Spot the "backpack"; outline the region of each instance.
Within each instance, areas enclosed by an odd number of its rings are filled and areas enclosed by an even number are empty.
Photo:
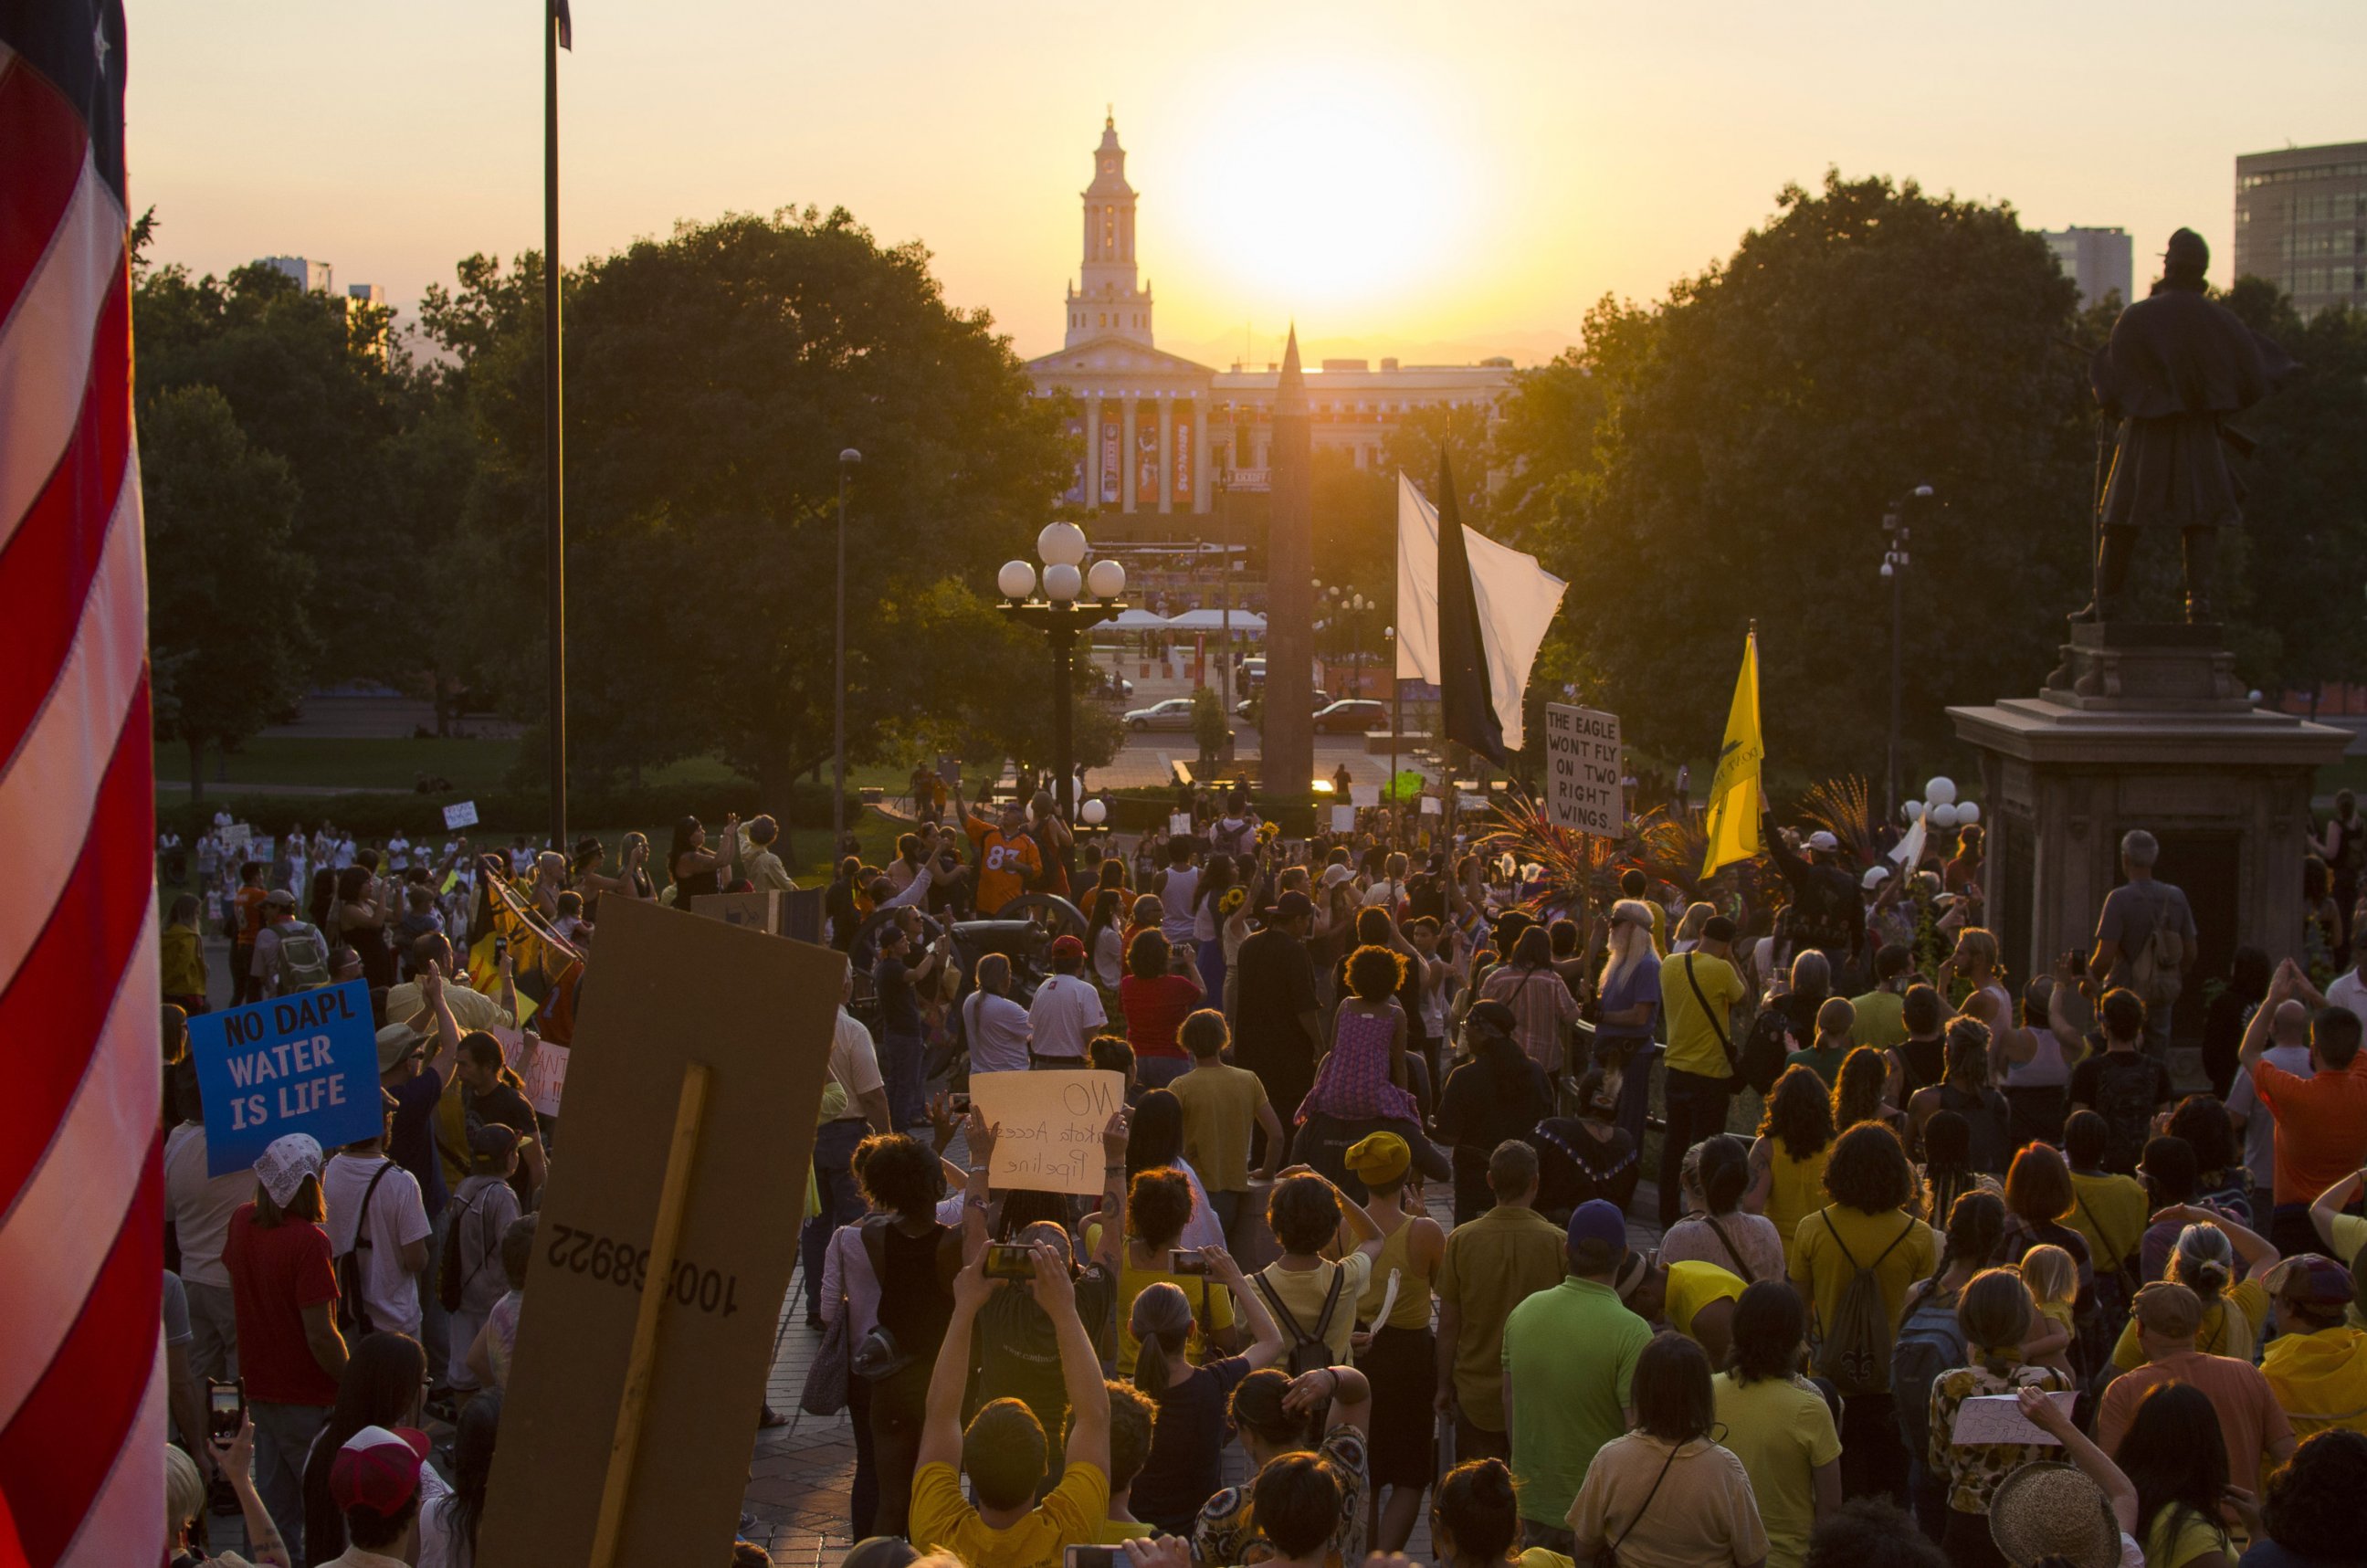
[[[481,1206],[485,1188],[468,1203],[457,1206],[447,1225],[437,1263],[437,1297],[447,1313],[459,1311],[468,1282],[491,1259],[499,1244],[497,1237],[493,1248],[486,1248],[473,1263],[463,1263],[461,1236],[464,1216]]]
[[[2095,1108],[2107,1124],[2108,1139],[2103,1159],[2104,1168],[2126,1175],[2135,1171],[2150,1130],[2155,1105],[2156,1066],[2152,1059],[2141,1052],[2106,1052],[2097,1060]]]
[[[1818,1214],[1852,1270],[1837,1301],[1832,1322],[1824,1325],[1816,1367],[1844,1397],[1881,1392],[1883,1377],[1893,1357],[1893,1328],[1875,1269],[1920,1221],[1906,1217],[1900,1232],[1870,1266],[1859,1265],[1839,1235],[1827,1209]]]
[[[2187,958],[2183,937],[2169,927],[2169,902],[2157,893],[2149,901],[2155,919],[2146,937],[2128,957],[2127,976],[2130,987],[2146,1005],[2150,1014],[2173,1006],[2183,988],[2180,969]]]
[[[367,1186],[357,1219],[354,1246],[333,1260],[339,1295],[336,1312],[337,1325],[348,1335],[369,1334],[375,1330],[363,1292],[362,1254],[374,1249],[368,1232],[369,1205],[378,1186],[395,1166],[391,1159],[384,1162]]]
[[[279,940],[277,963],[279,991],[286,992],[323,987],[329,983],[328,945],[319,929],[309,923],[291,919],[277,927]]]
[[[1929,1455],[1930,1389],[1940,1373],[1968,1363],[1968,1344],[1957,1319],[1955,1296],[1934,1290],[1926,1291],[1905,1315],[1891,1351],[1890,1380],[1899,1433],[1909,1455],[1920,1458]]]
[[[1789,1023],[1782,1009],[1769,1006],[1760,1008],[1743,1042],[1740,1054],[1739,1077],[1761,1096],[1769,1093],[1776,1078],[1783,1074],[1788,1051]]]
[[[1284,1365],[1291,1378],[1334,1365],[1334,1358],[1325,1335],[1342,1294],[1346,1271],[1344,1266],[1335,1264],[1333,1277],[1320,1312],[1311,1332],[1302,1328],[1274,1290],[1263,1269],[1251,1278],[1285,1334],[1288,1342]]]

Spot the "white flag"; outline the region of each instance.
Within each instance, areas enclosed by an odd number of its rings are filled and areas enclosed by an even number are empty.
[[[1523,749],[1523,699],[1538,649],[1555,615],[1567,584],[1542,568],[1535,558],[1489,540],[1467,524],[1464,532],[1489,676],[1491,701],[1508,749]],[[1438,683],[1437,597],[1438,520],[1436,509],[1401,472],[1399,477],[1397,605],[1397,678]]]

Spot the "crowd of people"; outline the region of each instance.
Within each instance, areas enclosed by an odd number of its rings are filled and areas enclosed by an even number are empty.
[[[1631,1564],[2305,1564],[2357,1561],[2356,1499],[2367,1479],[2367,1335],[2359,1277],[2367,1119],[2359,969],[2328,980],[2288,958],[2236,1015],[2226,1077],[2180,1096],[2170,1047],[2181,1008],[2225,1033],[2225,989],[2202,998],[2192,913],[2138,831],[2091,944],[2013,992],[1981,911],[1976,836],[1915,868],[1862,869],[1831,834],[1769,835],[1763,893],[1731,877],[1694,900],[1634,869],[1605,899],[1467,844],[1394,847],[1384,834],[1287,841],[1236,795],[1182,834],[1094,858],[1043,797],[976,812],[951,787],[941,822],[916,824],[887,869],[842,860],[824,896],[826,939],[850,958],[817,1131],[800,1284],[818,1369],[803,1407],[853,1425],[852,1563],[893,1568],[932,1552],[974,1568],[1036,1568],[1075,1546],[1118,1547],[1138,1568],[1346,1567],[1407,1548],[1425,1517],[1442,1568],[1584,1560]],[[190,1380],[244,1373],[247,1425],[184,1456],[289,1562],[468,1561],[484,1471],[403,1460],[430,1411],[489,1451],[556,1127],[518,1104],[493,1036],[516,1003],[469,986],[441,928],[414,936],[380,998],[384,1135],[334,1153],[276,1143],[252,1175],[206,1179],[194,1077],[184,1074],[166,1156]],[[1087,1199],[990,1185],[996,1128],[958,1098],[965,1073],[1082,1067],[1122,1073],[1128,1108],[1104,1129],[1103,1190]],[[601,897],[690,896],[785,876],[764,821],[677,831],[664,874],[546,853],[500,869],[549,918],[580,922],[579,982]],[[237,965],[273,989],[305,983],[279,953]],[[289,947],[269,888],[255,946]]]

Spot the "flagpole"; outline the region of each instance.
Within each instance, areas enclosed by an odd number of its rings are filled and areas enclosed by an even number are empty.
[[[563,475],[559,174],[558,62],[562,0],[545,0],[545,179],[544,183],[545,416],[547,540],[549,758],[552,848],[565,853],[567,824]]]

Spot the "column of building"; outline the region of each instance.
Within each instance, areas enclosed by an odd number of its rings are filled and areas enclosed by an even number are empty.
[[[1083,467],[1084,480],[1082,500],[1087,506],[1099,506],[1101,493],[1100,469],[1101,458],[1101,401],[1097,392],[1085,395],[1085,456]]]

